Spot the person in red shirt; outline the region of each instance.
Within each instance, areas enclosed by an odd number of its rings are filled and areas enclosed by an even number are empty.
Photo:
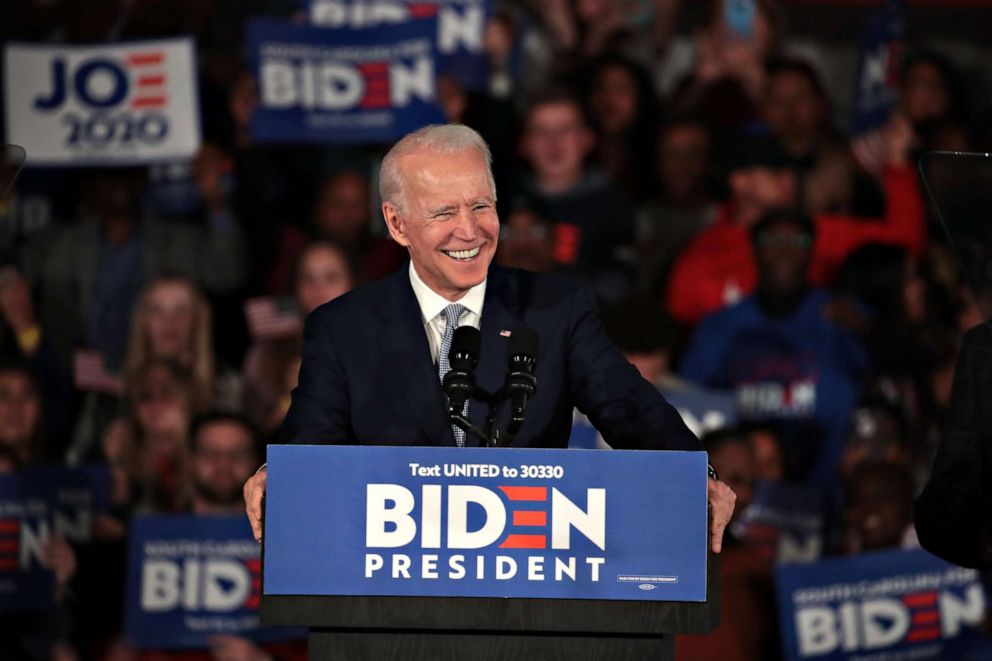
[[[682,323],[694,324],[706,315],[740,299],[754,290],[758,276],[748,230],[762,215],[773,209],[795,207],[799,200],[800,188],[796,172],[790,167],[787,155],[777,144],[766,138],[746,140],[740,144],[729,174],[730,199],[723,205],[714,223],[689,243],[675,262],[667,287],[665,305],[670,314]],[[888,159],[883,175],[886,210],[884,217],[875,219],[826,214],[815,216],[816,234],[809,275],[814,286],[827,286],[846,257],[857,248],[868,243],[886,243],[902,246],[917,255],[925,249],[926,233],[924,210],[917,177],[909,160],[910,146],[914,139],[913,131],[905,119],[896,115],[886,133]]]

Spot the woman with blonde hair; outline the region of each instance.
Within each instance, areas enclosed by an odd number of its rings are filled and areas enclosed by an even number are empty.
[[[209,303],[194,282],[186,277],[173,275],[159,277],[153,280],[143,289],[133,316],[124,368],[125,381],[132,381],[137,373],[149,362],[155,360],[172,360],[189,372],[193,382],[193,395],[196,406],[203,407],[236,408],[237,378],[226,374],[219,377],[213,350],[212,317]]]

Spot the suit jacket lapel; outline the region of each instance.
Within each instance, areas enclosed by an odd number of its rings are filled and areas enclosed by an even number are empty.
[[[421,312],[409,281],[408,267],[404,266],[392,276],[392,302],[388,321],[383,338],[395,353],[404,359],[404,363],[394,366],[409,375],[409,381],[405,389],[407,400],[422,427],[424,437],[430,445],[455,445],[454,435],[450,427],[445,403],[423,324]]]

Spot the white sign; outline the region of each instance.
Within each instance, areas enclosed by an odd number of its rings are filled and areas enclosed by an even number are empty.
[[[28,165],[91,165],[140,164],[191,157],[200,146],[200,135],[194,47],[190,38],[171,39],[96,46],[9,44],[5,47],[4,82],[6,130],[7,140],[26,148]]]

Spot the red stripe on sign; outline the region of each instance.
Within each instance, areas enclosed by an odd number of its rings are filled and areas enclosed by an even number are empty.
[[[10,539],[8,540],[0,540],[0,552],[8,552],[13,553],[17,551],[19,547],[19,541],[16,539]]]
[[[19,569],[19,563],[17,558],[0,558],[0,571],[7,571]]]
[[[502,486],[498,488],[504,492],[510,500],[531,501],[547,501],[547,487],[513,486]]]
[[[388,92],[389,86],[389,81],[386,79],[371,79],[366,81],[366,86],[367,94],[374,92]]]
[[[926,593],[908,594],[903,596],[903,600],[906,605],[911,608],[918,608],[935,605],[937,600],[937,592],[924,592]]]
[[[253,573],[259,573],[261,566],[261,559],[249,559],[244,561],[245,566]]]
[[[438,7],[436,4],[420,3],[415,3],[408,6],[411,18],[422,18],[435,16],[438,12]]]
[[[162,74],[157,74],[153,75],[144,75],[137,78],[137,86],[158,86],[164,84],[165,80],[165,76]]]
[[[128,56],[127,59],[128,64],[132,66],[144,66],[161,64],[164,60],[164,52],[150,52],[148,53],[135,53]]]
[[[389,100],[385,97],[366,97],[360,104],[360,108],[381,108],[389,106]]]
[[[136,109],[154,107],[161,107],[167,104],[167,97],[161,96],[157,97],[142,97],[136,98],[131,102],[131,107]]]
[[[940,629],[936,627],[919,629],[910,631],[906,637],[906,641],[909,642],[926,641],[938,639],[940,636]]]
[[[14,533],[18,532],[19,528],[19,520],[8,519],[6,520],[0,520],[0,533]]]
[[[254,595],[245,600],[244,607],[248,609],[258,609],[259,607],[260,599],[258,595]]]
[[[500,548],[533,549],[542,549],[546,548],[546,535],[530,535],[510,534],[500,546]]]
[[[547,513],[542,511],[513,511],[513,526],[547,526]]]
[[[939,611],[920,611],[913,614],[912,619],[913,626],[924,625],[929,625],[938,624],[940,619]]]
[[[358,65],[359,71],[366,77],[377,74],[384,76],[388,74],[388,62],[370,62]]]

